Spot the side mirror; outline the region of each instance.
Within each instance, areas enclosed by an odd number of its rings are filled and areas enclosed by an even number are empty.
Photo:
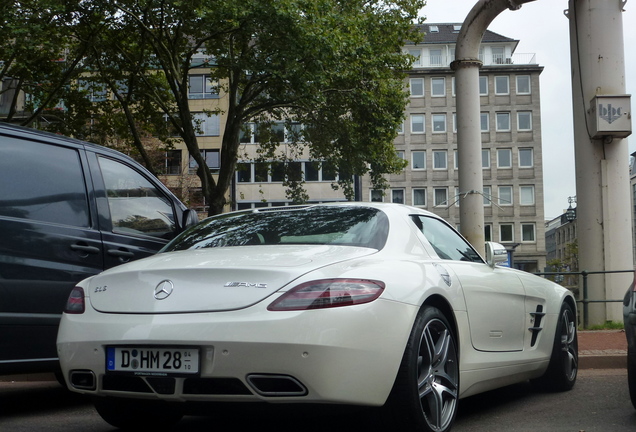
[[[508,261],[508,253],[504,246],[498,243],[492,242],[486,242],[486,261],[488,265],[494,268],[497,264],[502,263]]]
[[[184,230],[199,223],[199,220],[198,215],[196,211],[192,209],[188,209],[183,212],[182,224],[183,230]]]

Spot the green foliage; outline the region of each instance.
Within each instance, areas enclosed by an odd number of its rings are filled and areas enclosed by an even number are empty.
[[[222,212],[239,155],[239,133],[246,123],[280,121],[306,125],[284,156],[277,151],[278,140],[261,140],[260,158],[285,162],[307,150],[314,161],[327,161],[340,176],[339,186],[349,198],[353,197],[352,177],[369,174],[375,188],[387,187],[384,174],[402,171],[405,163],[396,156],[393,144],[408,98],[403,81],[412,59],[401,50],[407,40],[416,41],[421,36],[413,26],[425,0],[162,0],[35,0],[8,2],[20,11],[2,15],[7,27],[3,27],[0,58],[7,59],[20,52],[21,76],[16,65],[8,76],[18,78],[23,85],[43,85],[42,91],[31,90],[35,101],[30,110],[53,108],[61,97],[66,103],[55,130],[105,143],[114,141],[134,148],[152,169],[152,158],[146,154],[146,136],[158,138],[168,147],[175,136],[182,140],[200,168],[198,172],[211,214]],[[188,74],[199,67],[211,68],[212,80],[229,102],[224,117],[220,173],[214,178],[201,156],[188,96]],[[307,201],[302,182],[289,171],[285,185],[293,202]],[[101,85],[116,97],[91,102],[86,99]],[[70,54],[61,65],[49,60],[59,51]],[[193,62],[203,54],[208,56],[209,62]]]
[[[621,321],[617,322],[613,321],[609,320],[611,321],[607,321],[603,324],[589,326],[586,330],[620,330],[624,329],[624,323]]]
[[[0,81],[4,82],[0,91],[5,99],[5,109],[2,113],[2,119],[28,125],[43,123],[72,124],[73,113],[64,112],[59,104],[61,100],[70,100],[74,95],[69,91],[69,84],[83,72],[81,64],[102,24],[100,13],[85,8],[85,2],[80,0],[8,0],[0,4],[0,61]],[[65,132],[74,132],[63,127],[57,127]],[[84,109],[80,115],[86,114]]]

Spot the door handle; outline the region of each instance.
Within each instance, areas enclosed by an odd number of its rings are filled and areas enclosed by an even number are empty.
[[[129,262],[133,257],[134,259],[134,253],[124,249],[108,249],[107,251],[108,255],[114,256],[117,257],[120,263],[124,263]]]
[[[94,246],[90,246],[86,244],[71,244],[70,248],[75,251],[79,251],[88,254],[97,254],[101,251],[100,250],[99,248]]]
[[[134,253],[126,250],[114,249],[108,249],[107,252],[110,255],[119,257],[123,259],[128,259],[134,257]]]

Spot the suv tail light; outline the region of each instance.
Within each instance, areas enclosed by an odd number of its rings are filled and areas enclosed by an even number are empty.
[[[67,301],[66,305],[64,309],[64,313],[71,314],[81,314],[85,312],[85,297],[83,288],[75,287],[71,292]]]
[[[370,280],[350,279],[327,279],[308,282],[295,287],[284,294],[268,306],[269,311],[283,311],[317,309],[356,305],[370,302],[378,298],[386,287],[383,282]]]

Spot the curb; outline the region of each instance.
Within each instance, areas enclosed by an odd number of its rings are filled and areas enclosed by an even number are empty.
[[[618,369],[620,368],[627,369],[627,355],[626,354],[616,354],[594,355],[583,355],[579,354],[579,369]]]

